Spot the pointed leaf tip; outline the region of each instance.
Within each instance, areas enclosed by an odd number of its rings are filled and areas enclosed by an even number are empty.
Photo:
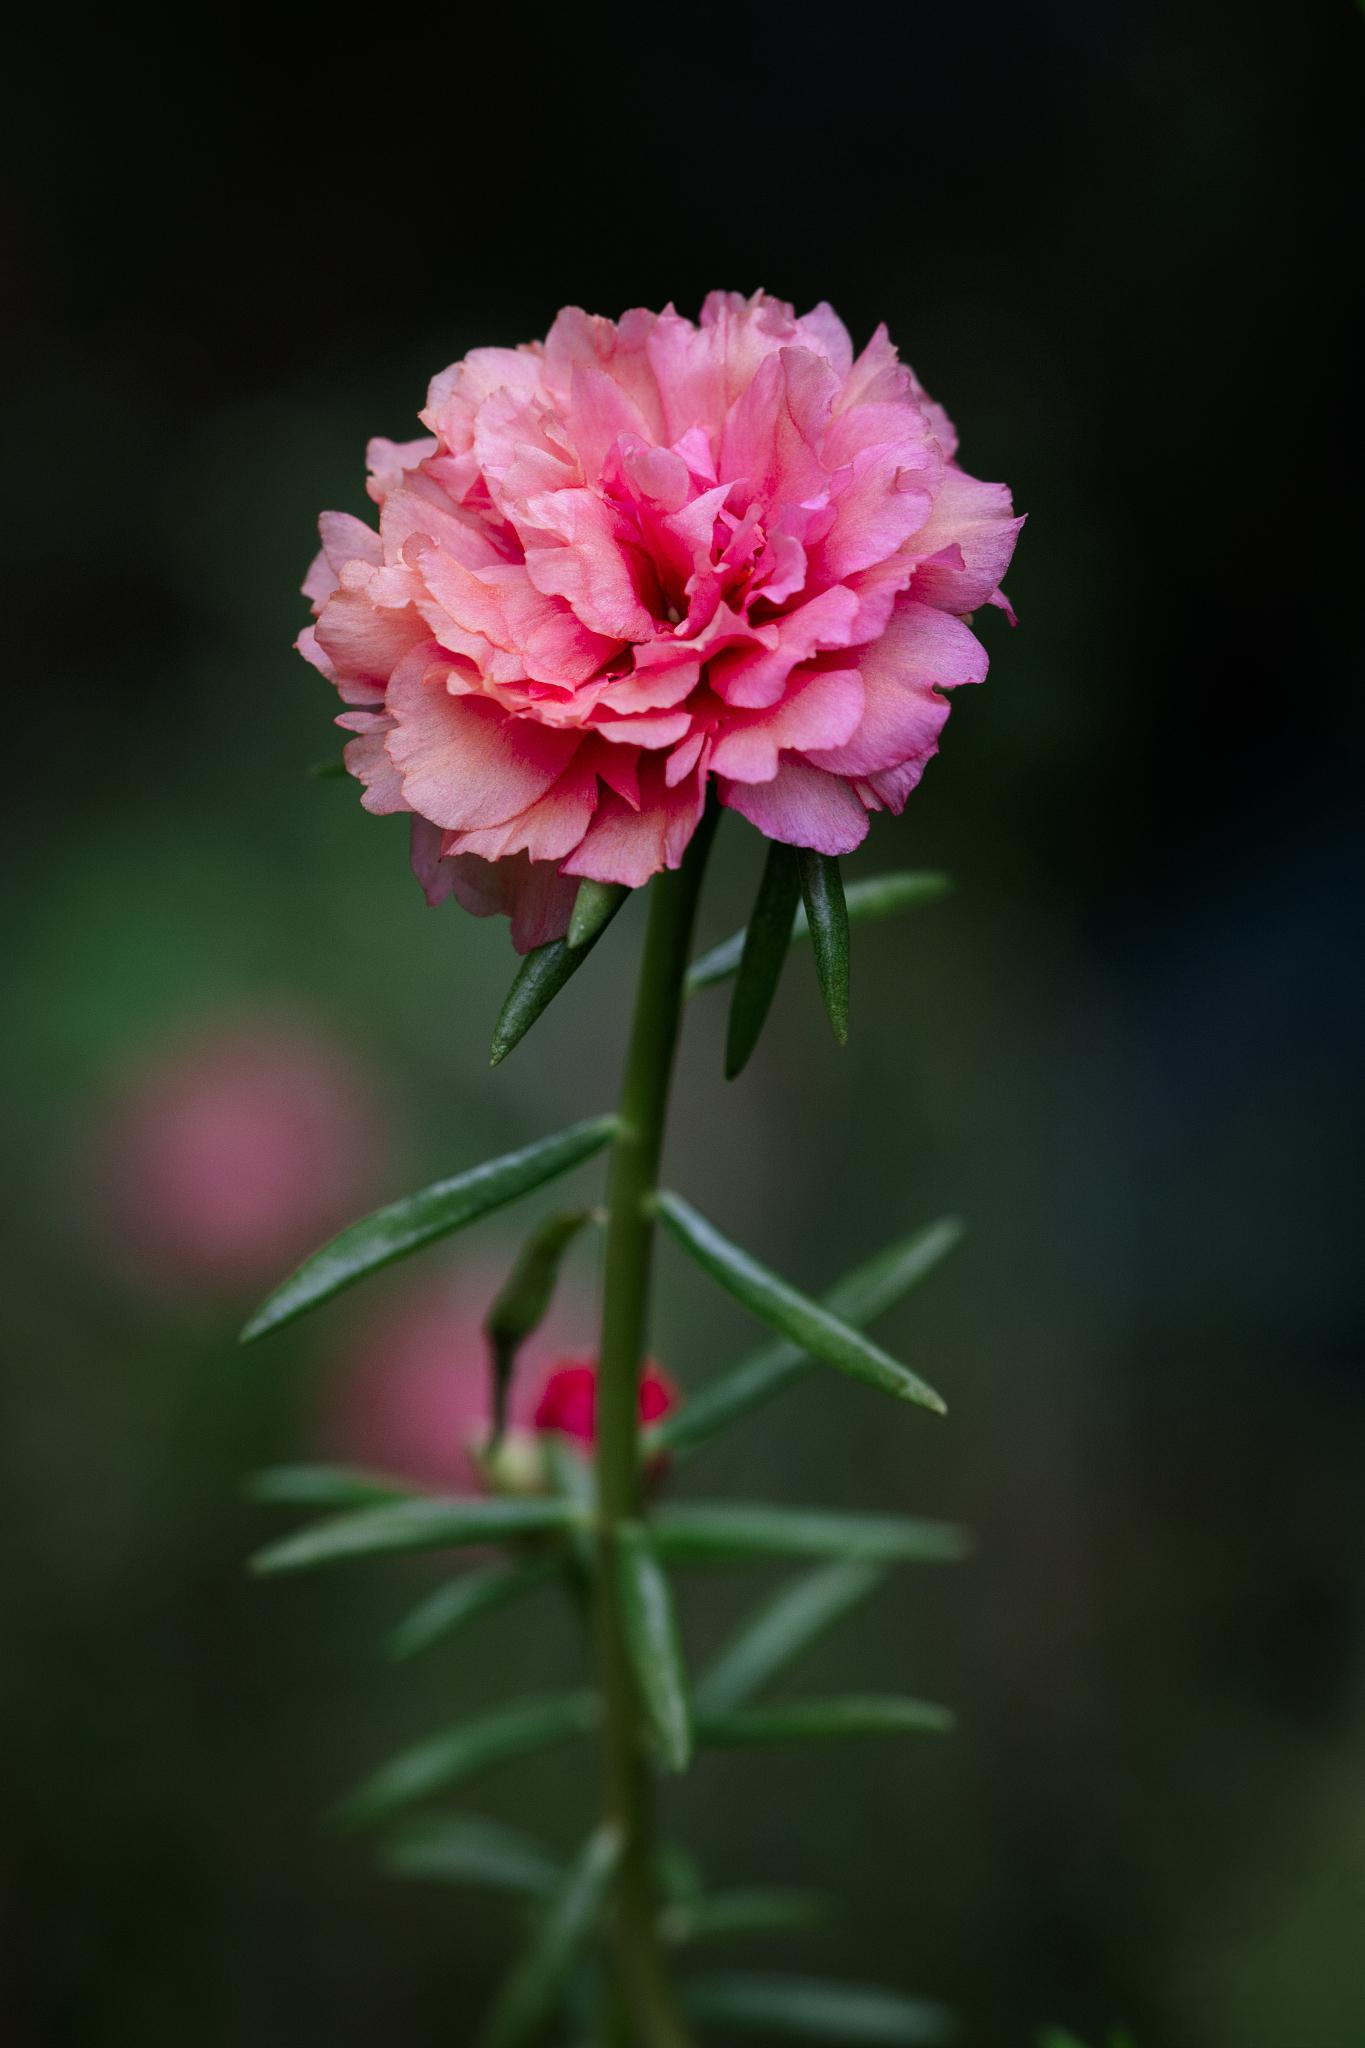
[[[334,1817],[341,1826],[354,1830],[383,1821],[392,1814],[499,1763],[508,1762],[591,1732],[597,1726],[600,1710],[595,1694],[583,1692],[515,1701],[438,1734],[394,1756],[342,1802]]]
[[[579,927],[580,935],[576,941],[567,936],[543,944],[525,955],[502,1007],[493,1034],[490,1064],[496,1067],[521,1040],[580,967],[631,892],[625,888],[615,900],[604,905],[600,897],[592,900],[594,925],[586,910]],[[607,885],[591,884],[592,889],[601,890]]]
[[[658,1556],[674,1562],[705,1562],[788,1556],[863,1564],[902,1562],[960,1562],[971,1553],[970,1534],[958,1524],[923,1518],[738,1503],[710,1503],[693,1501],[659,1508],[651,1520],[651,1539]]]
[[[563,1530],[578,1517],[573,1504],[559,1499],[484,1496],[462,1499],[419,1496],[360,1508],[312,1524],[254,1554],[249,1566],[256,1576],[312,1568],[345,1560],[486,1543]]]
[[[252,1342],[325,1301],[368,1274],[518,1198],[597,1153],[609,1143],[617,1126],[613,1115],[584,1121],[392,1203],[349,1227],[302,1264],[256,1311],[241,1332],[241,1343]]]
[[[673,1236],[712,1278],[753,1314],[814,1357],[891,1395],[946,1415],[946,1404],[936,1390],[834,1313],[809,1298],[731,1242],[683,1198],[666,1190],[655,1197],[655,1209]]]
[[[382,1852],[383,1868],[394,1877],[434,1881],[503,1890],[539,1899],[551,1896],[562,1879],[562,1870],[548,1851],[532,1837],[500,1823],[467,1816],[425,1816],[408,1822],[390,1837]]]
[[[672,1456],[688,1455],[729,1424],[773,1398],[815,1367],[816,1361],[797,1344],[783,1338],[723,1372],[644,1433],[645,1455],[665,1450]],[[859,1328],[885,1312],[931,1272],[962,1238],[964,1227],[959,1218],[949,1216],[889,1244],[821,1296],[821,1306]]]
[[[910,1733],[951,1734],[957,1723],[952,1710],[933,1702],[898,1696],[854,1696],[829,1699],[800,1700],[699,1716],[697,1736],[702,1745],[726,1747]]]
[[[799,853],[800,884],[824,1003],[836,1040],[843,1046],[848,1038],[850,946],[848,912],[838,859],[806,848]]]
[[[390,1633],[387,1647],[390,1658],[399,1661],[420,1652],[457,1631],[473,1619],[527,1595],[559,1574],[561,1561],[554,1555],[525,1563],[495,1564],[479,1570],[469,1570],[437,1587],[404,1616]]]
[[[727,2034],[810,2042],[826,2048],[854,2048],[854,2044],[884,2048],[942,2048],[958,2037],[954,2015],[944,2006],[884,1989],[802,1977],[763,1973],[733,1972],[693,1978],[685,1988],[686,2008],[694,2020],[705,2029],[716,2023]]]
[[[951,893],[951,877],[937,871],[902,871],[856,880],[845,887],[845,903],[849,923],[877,922],[902,911],[931,904]],[[686,992],[690,996],[733,976],[739,965],[746,933],[740,930],[693,961],[687,975]],[[793,941],[805,941],[812,934],[804,905],[798,909],[792,933]]]
[[[880,1563],[843,1559],[820,1567],[787,1586],[749,1618],[701,1678],[694,1694],[698,1714],[725,1713],[746,1703],[780,1671],[882,1582],[884,1571]]]

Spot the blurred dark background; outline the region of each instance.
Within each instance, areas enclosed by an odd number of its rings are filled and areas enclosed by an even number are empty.
[[[246,1469],[332,1448],[391,1315],[448,1326],[452,1372],[513,1239],[492,1225],[248,1355],[232,1334],[302,1233],[610,1100],[640,926],[632,913],[518,1054],[490,1078],[485,1046],[512,964],[503,927],[423,909],[395,822],[303,771],[335,747],[329,690],[290,652],[319,508],[361,509],[364,437],[411,434],[428,375],[475,344],[541,335],[559,306],[697,305],[714,284],[836,304],[860,343],[879,318],[959,423],[968,467],[1009,481],[1030,518],[1009,584],[1022,624],[985,621],[995,672],[956,712],[925,786],[852,865],[949,867],[954,898],[859,939],[853,1047],[835,1055],[808,974],[792,972],[760,1058],[721,1095],[722,997],[698,1000],[682,1071],[673,1176],[766,1258],[814,1285],[916,1220],[961,1210],[967,1242],[885,1331],[951,1398],[945,1427],[820,1378],[687,1470],[687,1490],[923,1509],[972,1521],[980,1557],[958,1574],[907,1573],[806,1661],[793,1684],[906,1686],[959,1705],[957,1739],[704,1764],[687,1796],[689,1837],[709,1874],[827,1884],[845,1908],[830,1932],[747,1956],[896,1981],[962,2006],[973,2048],[1023,2048],[1050,2017],[1089,2039],[1124,2019],[1143,2048],[1349,2048],[1365,2039],[1365,1395],[1359,1357],[1360,866],[1349,402],[1357,376],[1342,330],[1358,225],[1359,20],[1349,6],[1051,5],[398,16],[68,20],[10,86],[6,439],[11,459],[5,1300],[10,1342],[0,1422],[5,2038],[37,2047],[464,2042],[516,1934],[496,1901],[388,1882],[319,1816],[380,1755],[482,1700],[559,1679],[575,1652],[549,1607],[512,1612],[408,1670],[385,1664],[381,1635],[426,1581],[421,1567],[252,1585],[241,1562],[272,1524],[239,1497]],[[750,1332],[665,1257],[657,1348],[684,1386],[741,1349]],[[592,1796],[587,1762],[555,1758],[468,1801],[568,1839]],[[754,836],[734,820],[724,834],[708,929],[734,925],[756,874]],[[760,1575],[689,1588],[688,1634],[703,1649],[762,1584]]]

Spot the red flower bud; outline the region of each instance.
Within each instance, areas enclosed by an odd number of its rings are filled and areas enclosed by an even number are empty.
[[[536,1430],[560,1432],[589,1449],[596,1443],[597,1364],[593,1360],[565,1361],[550,1373],[534,1410],[533,1422]],[[639,1417],[642,1427],[657,1420],[677,1405],[676,1390],[655,1364],[647,1362],[639,1387]]]

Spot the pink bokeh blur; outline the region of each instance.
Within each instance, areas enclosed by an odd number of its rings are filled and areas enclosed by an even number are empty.
[[[484,1483],[472,1451],[487,1441],[491,1422],[489,1355],[481,1321],[506,1274],[490,1261],[416,1281],[400,1298],[363,1316],[324,1377],[316,1428],[318,1449],[328,1459],[371,1467],[433,1488],[466,1491]],[[514,1433],[531,1433],[546,1382],[566,1351],[579,1350],[592,1328],[590,1303],[566,1275],[546,1324],[523,1349],[511,1390],[508,1425]]]
[[[379,1198],[387,1148],[386,1123],[376,1089],[356,1060],[325,1031],[296,1014],[258,1013],[189,1029],[138,1056],[121,1077],[80,1171],[86,1207],[104,1259],[136,1286],[155,1295],[220,1297],[244,1303]]]

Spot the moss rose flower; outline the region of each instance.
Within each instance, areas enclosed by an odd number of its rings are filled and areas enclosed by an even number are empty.
[[[339,689],[348,763],[371,811],[412,813],[414,865],[432,902],[452,891],[475,912],[509,911],[522,950],[564,931],[579,877],[636,885],[680,861],[713,783],[721,800],[772,838],[838,855],[858,846],[876,809],[900,810],[934,752],[949,706],[941,691],[985,677],[987,656],[964,619],[981,604],[996,603],[1019,528],[1006,487],[974,479],[955,463],[955,432],[879,329],[856,361],[845,327],[825,304],[800,318],[776,299],[713,293],[697,325],[673,312],[629,311],[618,323],[565,309],[542,344],[476,350],[433,380],[421,418],[429,436],[406,444],[371,442],[369,493],[380,509],[378,532],[346,513],[322,516],[322,548],[304,587],[316,615],[299,648]]]

